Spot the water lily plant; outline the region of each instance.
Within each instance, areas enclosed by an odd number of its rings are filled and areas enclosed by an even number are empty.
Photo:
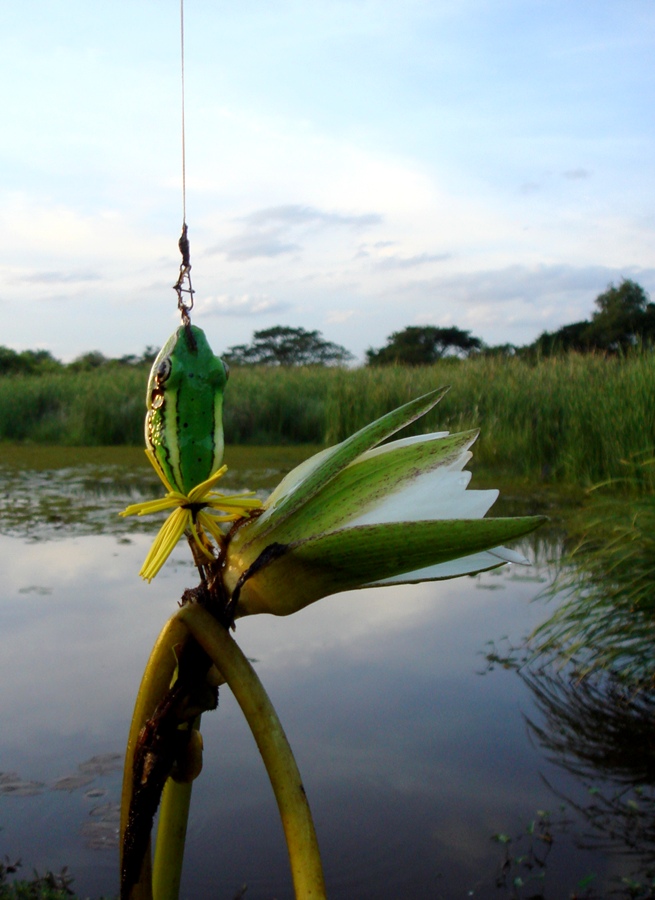
[[[223,577],[237,616],[265,612],[286,616],[324,596],[346,590],[443,579],[493,568],[508,562],[527,563],[523,555],[498,545],[537,528],[539,517],[483,519],[499,493],[495,490],[466,490],[471,474],[461,471],[471,456],[469,449],[477,437],[476,430],[453,435],[435,433],[380,443],[433,408],[446,392],[441,388],[406,404],[365,427],[342,443],[316,454],[287,475],[264,504],[262,514],[236,524],[226,545]]]
[[[222,495],[213,490],[224,471],[221,409],[227,370],[209,349],[203,332],[187,324],[177,330],[155,361],[148,386],[146,436],[149,457],[167,490],[165,498],[132,505],[123,514],[144,514],[171,510],[140,572],[151,581],[183,533],[187,535],[201,579],[199,586],[184,593],[182,608],[172,617],[155,645],[139,691],[126,754],[122,812],[122,900],[174,900],[178,896],[191,784],[200,770],[201,741],[197,732],[201,713],[216,706],[216,685],[224,679],[235,694],[261,751],[282,816],[297,898],[323,898],[325,891],[318,846],[304,788],[281,726],[256,674],[229,633],[237,618],[262,613],[289,615],[323,597],[346,590],[451,578],[526,559],[501,544],[526,534],[541,524],[541,517],[484,518],[499,492],[466,489],[471,475],[463,470],[478,432],[428,434],[388,441],[396,432],[434,408],[446,390],[436,390],[387,413],[346,440],[315,455],[290,472],[262,505],[250,494]],[[163,789],[154,868],[150,873],[149,833]]]

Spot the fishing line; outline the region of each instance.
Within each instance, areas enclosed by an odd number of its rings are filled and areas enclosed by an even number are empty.
[[[180,312],[183,325],[190,326],[190,313],[193,307],[193,291],[191,279],[190,247],[188,237],[188,228],[186,220],[186,151],[185,128],[185,62],[184,19],[184,0],[180,0],[180,30],[181,52],[181,132],[182,154],[182,210],[183,214],[182,231],[178,244],[182,258],[177,281],[173,287],[176,292],[178,300],[178,308]]]
[[[183,215],[183,229],[186,224],[186,163],[185,140],[185,52],[184,29],[184,0],[180,0],[180,32],[181,46],[180,50],[181,58],[181,131],[182,153],[182,193]]]

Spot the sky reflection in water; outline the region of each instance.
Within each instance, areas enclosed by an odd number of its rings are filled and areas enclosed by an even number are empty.
[[[489,839],[495,832],[519,833],[540,808],[557,811],[559,801],[541,780],[541,772],[560,790],[576,796],[582,790],[570,776],[548,763],[527,737],[523,713],[535,714],[527,686],[509,670],[483,677],[485,643],[509,635],[516,641],[545,616],[542,606],[530,603],[549,575],[543,565],[525,569],[515,567],[449,582],[354,592],[325,599],[285,620],[264,616],[238,622],[236,637],[257,669],[279,713],[297,757],[316,820],[331,899],[501,897],[492,885],[502,850]],[[70,866],[78,892],[93,896],[117,891],[117,849],[90,849],[90,811],[119,800],[120,771],[109,771],[71,792],[52,791],[55,779],[78,774],[78,765],[96,754],[122,753],[138,683],[153,642],[184,589],[197,581],[182,543],[151,586],[137,577],[152,535],[127,531],[115,514],[122,506],[123,496],[99,498],[78,489],[75,516],[49,522],[11,518],[11,494],[7,500],[0,539],[1,716],[0,771],[44,784],[42,792],[27,798],[0,792],[0,853],[22,857],[26,869]],[[252,739],[228,690],[221,690],[219,712],[204,717],[205,768],[194,790],[183,896],[229,898],[247,882],[249,900],[291,896],[286,852],[272,794]],[[570,839],[558,836],[556,870],[547,874],[553,897],[564,896],[590,869],[601,873],[606,863],[577,854]],[[23,496],[40,483],[57,495],[56,475],[22,474]],[[60,496],[70,495],[71,476],[65,476]],[[137,481],[127,491],[133,500]]]

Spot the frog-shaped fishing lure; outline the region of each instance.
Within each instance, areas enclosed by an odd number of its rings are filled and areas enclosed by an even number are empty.
[[[141,515],[173,509],[157,536],[140,572],[149,582],[158,572],[182,535],[187,532],[208,562],[216,558],[207,536],[212,537],[220,550],[224,539],[219,523],[235,520],[260,507],[261,503],[251,493],[224,495],[214,491],[214,486],[228,468],[222,464],[224,446],[222,416],[223,393],[228,377],[227,367],[212,351],[202,330],[189,324],[181,326],[168,340],[154,361],[147,386],[145,432],[146,454],[167,490],[165,498],[130,505],[121,515]]]
[[[224,445],[222,416],[223,394],[228,378],[228,369],[219,357],[214,355],[203,331],[195,326],[180,326],[162,348],[154,361],[148,382],[146,403],[148,410],[145,422],[145,440],[172,488],[185,494],[215,473],[222,464]]]

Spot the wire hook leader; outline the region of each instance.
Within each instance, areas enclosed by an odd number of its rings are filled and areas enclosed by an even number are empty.
[[[178,242],[178,246],[182,256],[182,261],[177,282],[173,287],[176,292],[178,300],[178,308],[180,312],[182,320],[182,324],[186,326],[190,326],[190,313],[194,304],[193,297],[194,293],[191,280],[190,247],[188,236],[188,228],[185,220],[182,227],[182,233]],[[188,299],[185,303],[185,294]]]

